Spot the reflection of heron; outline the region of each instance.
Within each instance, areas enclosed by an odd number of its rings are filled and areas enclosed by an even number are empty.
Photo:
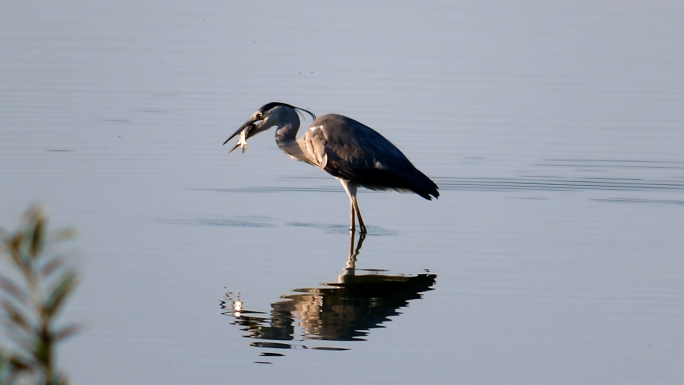
[[[378,328],[400,314],[399,309],[408,306],[409,301],[422,298],[422,292],[432,290],[437,276],[433,274],[401,275],[390,275],[382,270],[372,270],[356,269],[355,264],[364,236],[360,237],[358,246],[354,244],[354,233],[351,233],[349,258],[344,273],[338,276],[336,282],[326,283],[321,287],[295,289],[292,293],[282,295],[280,299],[271,304],[270,314],[245,310],[243,302],[238,298],[241,307],[240,311],[236,311],[234,305],[231,312],[230,298],[222,303],[222,308],[228,310],[224,314],[235,318],[234,324],[241,326],[246,333],[246,337],[258,340],[252,343],[255,347],[277,349],[292,349],[300,346],[284,341],[301,340],[352,341],[364,339],[371,329]],[[313,347],[312,349],[341,350],[333,347]],[[302,334],[297,335],[297,326]]]
[[[350,199],[351,212],[350,217],[350,231],[355,229],[355,214],[358,218],[361,233],[367,233],[360,211],[356,196],[358,186],[376,190],[394,190],[402,192],[413,192],[428,200],[439,197],[438,187],[433,181],[417,169],[413,165],[400,150],[384,137],[369,127],[344,116],[333,114],[324,115],[316,119],[312,112],[283,103],[273,102],[263,106],[242,126],[224,142],[224,144],[240,133],[240,139],[234,149],[240,146],[244,149],[248,138],[277,125],[276,142],[281,150],[294,159],[316,166],[330,174],[341,182]],[[298,139],[294,139],[300,126],[297,110],[310,114],[314,119],[305,134]]]

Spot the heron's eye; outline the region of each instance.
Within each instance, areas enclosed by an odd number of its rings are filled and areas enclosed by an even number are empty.
[[[255,115],[256,120],[257,119],[261,119],[263,118],[263,114],[261,112],[257,112]]]

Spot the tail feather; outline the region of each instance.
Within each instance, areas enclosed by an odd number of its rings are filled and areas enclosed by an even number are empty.
[[[411,189],[414,192],[418,195],[428,200],[431,200],[433,196],[436,200],[439,196],[438,187],[431,179],[421,172],[416,169],[412,176],[413,181]]]
[[[393,189],[403,191],[411,191],[425,199],[430,200],[439,197],[438,187],[431,179],[415,168],[407,172],[401,173],[390,172],[385,170],[369,169],[356,174],[354,180],[360,185],[369,189],[378,190]]]

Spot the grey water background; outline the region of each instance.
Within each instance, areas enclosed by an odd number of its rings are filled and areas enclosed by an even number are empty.
[[[134,2],[63,1],[59,2],[3,1],[0,8],[0,224],[10,229],[31,202],[43,202],[55,226],[74,226],[79,233],[75,246],[83,264],[83,282],[63,319],[84,322],[84,332],[63,345],[58,360],[75,384],[226,383],[238,380],[253,383],[306,381],[309,377],[332,384],[357,383],[681,384],[684,379],[684,262],[684,128],[684,9],[679,1],[450,2],[429,1],[265,2],[169,1],[143,0]],[[356,261],[359,269],[377,269],[399,275],[436,274],[436,283],[363,337],[364,341],[320,341],[295,331],[290,349],[260,349],[220,304],[228,292],[240,297],[247,309],[269,313],[272,304],[295,289],[317,287],[342,275],[348,255],[348,200],[338,182],[312,167],[287,159],[275,145],[271,131],[251,139],[245,156],[220,144],[262,104],[281,100],[322,114],[336,111],[379,130],[440,185],[441,199],[429,202],[412,195],[361,191],[359,199],[370,232]]]

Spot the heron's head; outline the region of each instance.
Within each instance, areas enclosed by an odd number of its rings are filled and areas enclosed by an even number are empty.
[[[247,122],[246,122],[231,135],[224,143],[224,145],[234,137],[246,129],[249,129],[244,139],[247,139],[274,126],[278,126],[283,121],[282,117],[286,114],[293,112],[306,112],[314,119],[317,117],[311,112],[307,110],[284,103],[278,102],[272,102],[263,106],[256,111]]]

